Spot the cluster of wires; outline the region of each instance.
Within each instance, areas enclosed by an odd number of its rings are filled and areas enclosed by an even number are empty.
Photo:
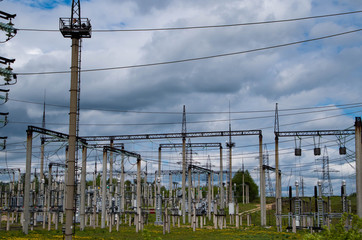
[[[315,38],[280,44],[271,46],[247,50],[207,56],[174,60],[159,62],[131,65],[90,69],[84,69],[80,72],[94,72],[116,70],[135,68],[147,67],[163,65],[197,61],[230,56],[243,54],[262,51],[289,46],[311,42],[340,36],[360,32],[362,29],[352,30]],[[270,24],[290,22],[314,19],[335,17],[362,13],[360,10],[356,11],[338,13],[321,15],[277,20],[256,22],[214,25],[198,26],[170,27],[162,28],[149,28],[127,29],[109,29],[93,30],[93,32],[101,33],[110,32],[138,32],[161,31],[190,30],[216,28],[224,28],[245,26],[266,24]],[[70,71],[51,71],[49,72],[31,72],[15,73],[18,75],[33,75],[56,74],[61,74],[70,73]],[[50,29],[19,28],[18,27],[17,31],[46,32],[58,32],[58,30]]]

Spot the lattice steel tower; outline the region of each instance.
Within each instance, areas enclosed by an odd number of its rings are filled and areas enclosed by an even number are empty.
[[[322,190],[322,194],[325,196],[332,196],[333,194],[333,187],[331,182],[330,173],[331,172],[340,172],[329,168],[329,158],[327,150],[327,149],[326,145],[324,148],[324,152],[322,158],[316,159],[322,161],[322,170],[317,170],[318,172],[322,172],[322,184],[321,186]]]
[[[266,196],[273,197],[275,197],[274,193],[274,189],[272,183],[270,175],[270,171],[267,167],[265,170],[266,180]],[[263,166],[268,166],[269,168],[269,155],[266,143],[264,146],[263,161]]]

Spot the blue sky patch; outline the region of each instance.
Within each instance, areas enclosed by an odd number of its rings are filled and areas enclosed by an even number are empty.
[[[52,9],[60,5],[71,5],[72,0],[58,0],[54,1],[38,0],[25,0],[27,1],[21,0],[16,0],[16,2],[22,2],[32,7],[42,9]]]

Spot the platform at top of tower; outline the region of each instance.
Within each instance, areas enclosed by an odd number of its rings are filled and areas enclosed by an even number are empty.
[[[79,23],[79,19],[73,19],[73,23],[71,19],[72,18],[60,18],[59,24],[59,28],[62,34],[65,38],[90,38],[91,36],[91,32],[92,28],[90,22],[91,21],[87,18],[81,18]]]

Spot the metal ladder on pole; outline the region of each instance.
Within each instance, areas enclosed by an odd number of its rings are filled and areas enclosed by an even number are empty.
[[[295,203],[294,210],[294,214],[296,215],[300,215],[301,213],[301,200],[298,199],[293,202]]]
[[[301,210],[301,201],[300,199],[296,199],[294,202],[294,213],[296,221],[296,226],[298,227],[300,226]]]
[[[322,227],[324,224],[324,204],[323,199],[318,199],[317,202],[318,214],[317,212],[318,227]]]

